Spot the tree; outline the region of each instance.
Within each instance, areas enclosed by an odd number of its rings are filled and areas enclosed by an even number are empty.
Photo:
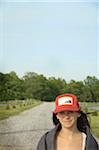
[[[57,95],[64,93],[64,88],[66,85],[66,83],[64,79],[59,79],[61,78],[56,79],[55,77],[50,77],[48,80],[48,88],[49,86],[48,99],[49,97],[50,101],[53,101]]]
[[[6,82],[5,74],[4,74],[0,72],[0,102],[2,100],[6,100],[6,90],[7,90],[5,86]]]
[[[6,100],[6,101],[10,100],[21,99],[39,99],[43,101],[53,101],[57,95],[67,93],[72,93],[78,96],[79,101],[95,101],[99,102],[99,81],[94,75],[93,77],[89,76],[88,75],[84,81],[78,81],[72,80],[68,83],[63,79],[59,78],[51,77],[47,79],[44,75],[40,75],[34,72],[28,72],[24,75],[22,79],[20,79],[14,71],[9,72],[11,73],[7,73],[5,74],[0,72],[0,101]]]
[[[6,100],[13,100],[21,98],[20,97],[20,92],[21,94],[20,87],[21,81],[18,77],[16,73],[13,71],[8,74],[5,74],[5,78],[6,80],[5,84],[6,94]]]
[[[47,93],[49,89],[48,90],[48,85],[47,80],[43,75],[39,75],[33,72],[28,73],[30,72],[28,72],[24,77],[23,79],[24,79],[25,94],[26,97],[28,98],[32,98],[44,100],[46,99]]]
[[[88,98],[89,102],[90,101],[96,102],[99,97],[98,96],[99,91],[98,93],[99,83],[99,81],[95,76],[91,77],[92,76],[87,76],[85,80],[84,81],[85,86],[87,90],[90,94]]]
[[[66,93],[71,93],[76,95],[79,99],[79,101],[83,101],[82,98],[84,85],[82,81],[78,81],[72,80],[67,84],[65,91],[66,89]]]

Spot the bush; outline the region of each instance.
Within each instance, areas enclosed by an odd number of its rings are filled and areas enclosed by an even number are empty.
[[[10,108],[10,104],[7,104],[6,109],[9,110]]]
[[[12,108],[16,108],[16,105],[12,105]]]
[[[92,112],[92,116],[98,116],[98,112],[97,111],[93,111],[95,112]]]

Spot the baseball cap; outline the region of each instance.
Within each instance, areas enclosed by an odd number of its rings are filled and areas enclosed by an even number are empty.
[[[55,100],[56,109],[55,107],[54,113],[56,113],[67,110],[75,111],[79,111],[80,110],[80,106],[78,102],[77,97],[73,94],[64,94],[57,96]]]

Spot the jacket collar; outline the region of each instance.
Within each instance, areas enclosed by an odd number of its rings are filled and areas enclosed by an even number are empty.
[[[56,125],[56,127],[54,128],[47,134],[46,139],[47,150],[55,150],[55,138],[56,134],[59,129],[60,126],[58,125],[60,124]]]
[[[89,127],[87,127],[86,130],[86,134],[87,136],[86,141],[86,145],[85,150],[99,150],[99,147],[97,142],[96,141],[96,140],[91,133]]]

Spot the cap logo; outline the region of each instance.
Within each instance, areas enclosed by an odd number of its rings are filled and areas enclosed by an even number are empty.
[[[62,97],[58,99],[58,104],[59,106],[64,105],[72,105],[73,103],[73,98],[71,97]]]

